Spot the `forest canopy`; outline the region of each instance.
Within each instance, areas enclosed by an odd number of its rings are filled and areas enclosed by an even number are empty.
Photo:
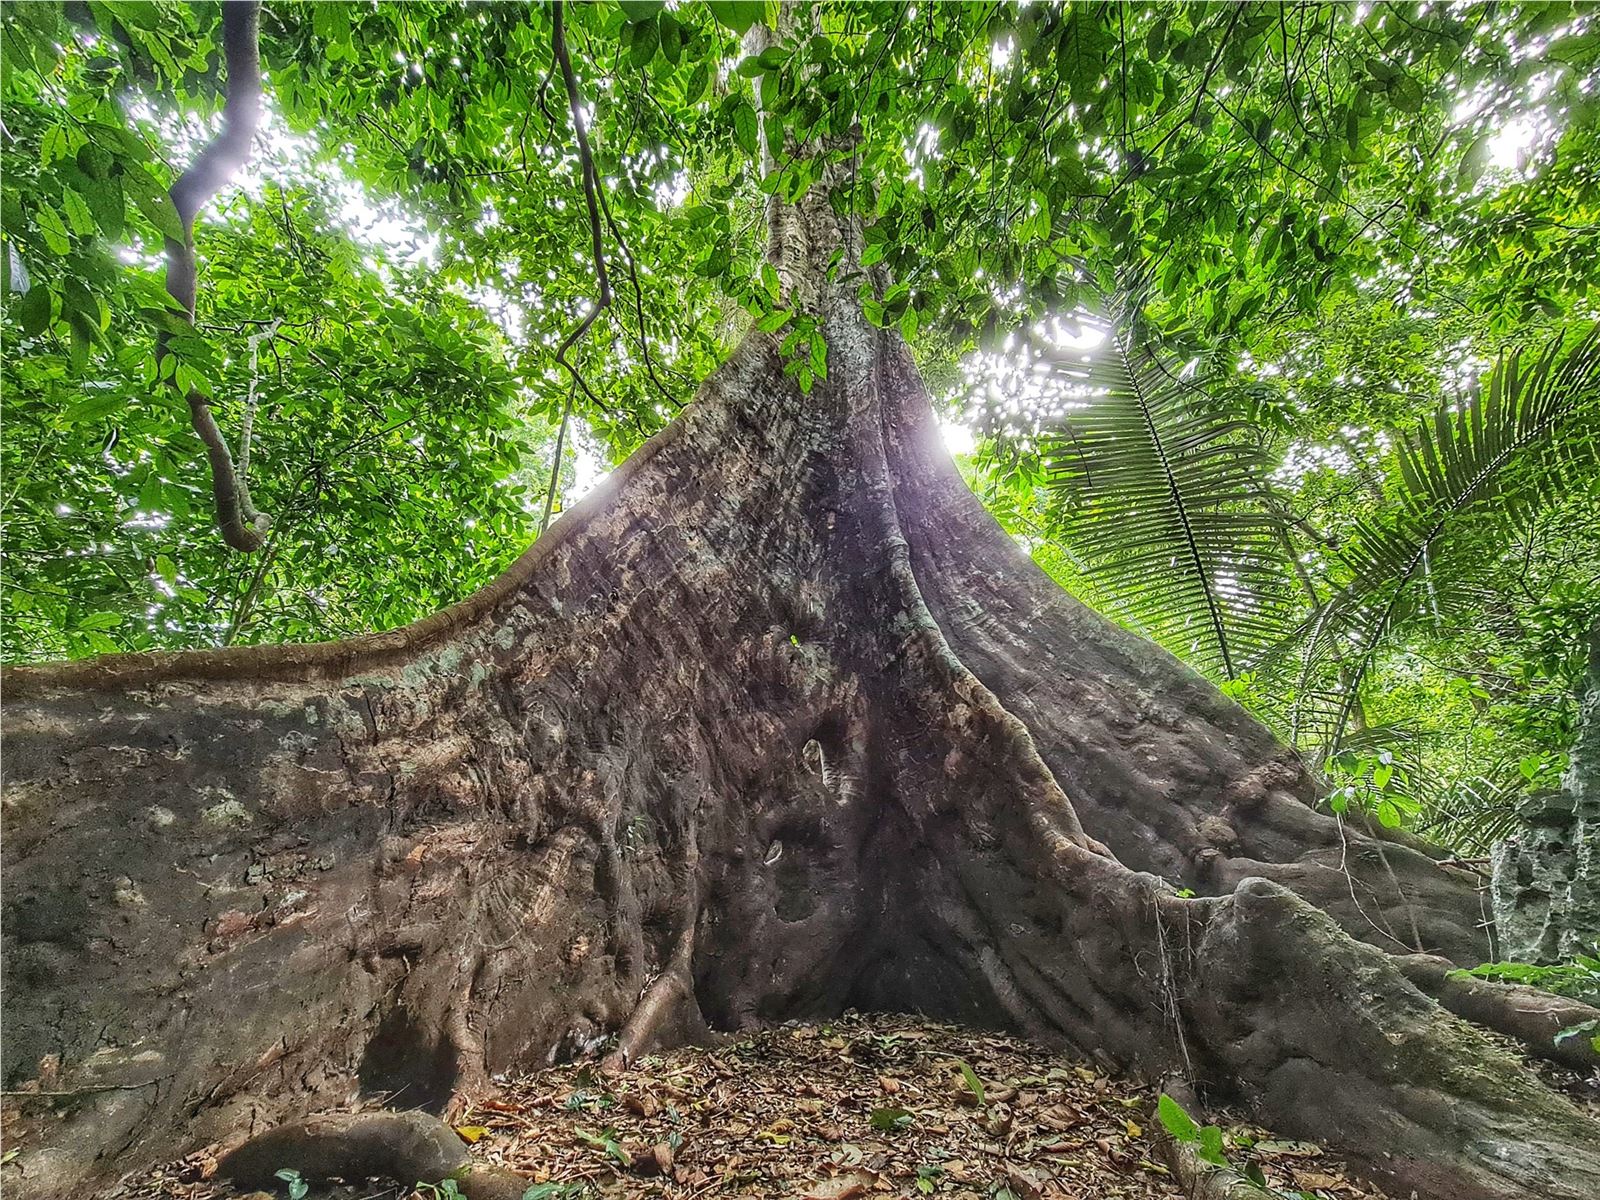
[[[1343,803],[1480,854],[1566,766],[1600,594],[1596,310],[1600,22],[1579,4],[853,4],[821,7],[805,34],[747,46],[763,2],[567,5],[568,82],[552,53],[552,7],[493,3],[268,3],[260,19],[261,115],[245,162],[195,221],[196,312],[192,324],[164,286],[168,239],[185,240],[172,187],[223,126],[226,76],[219,4],[86,2],[3,8],[4,654],[9,662],[342,636],[414,621],[490,581],[563,509],[672,419],[749,328],[777,336],[788,372],[807,390],[828,370],[818,319],[786,302],[765,252],[765,198],[798,199],[847,159],[850,181],[829,198],[862,229],[860,293],[869,321],[901,332],[942,401],[947,441],[985,505],[1064,587],[1205,673],[1327,770]],[[239,554],[218,536],[207,453],[184,394],[204,393],[263,520],[259,548]]]

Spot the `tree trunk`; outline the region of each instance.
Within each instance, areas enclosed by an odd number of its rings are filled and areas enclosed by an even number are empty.
[[[754,335],[703,387],[699,400],[479,595],[406,629],[338,643],[105,659],[7,675],[5,894],[7,1087],[11,1142],[30,1197],[76,1197],[132,1169],[216,1140],[241,1139],[360,1092],[437,1110],[501,1072],[592,1049],[613,1030],[623,1059],[657,1042],[857,1006],[999,1025],[1070,1044],[1127,1069],[1183,1073],[1290,1134],[1330,1139],[1376,1177],[1439,1199],[1600,1195],[1600,1129],[1501,1050],[1411,986],[1384,951],[1428,951],[1476,962],[1486,951],[1474,884],[1413,846],[1377,840],[1313,809],[1313,779],[1268,732],[1168,654],[1090,613],[1041,574],[973,499],[940,446],[926,393],[899,338],[868,327],[850,291],[815,288],[829,344],[828,379],[801,396],[769,338]],[[785,215],[785,254],[813,284],[838,233],[824,203]]]
[[[1552,963],[1581,954],[1600,954],[1600,623],[1598,619],[1589,630],[1586,687],[1580,699],[1577,732],[1560,790],[1531,797],[1519,808],[1519,831],[1494,846],[1492,857],[1494,911],[1498,927],[1501,957],[1509,961]]]

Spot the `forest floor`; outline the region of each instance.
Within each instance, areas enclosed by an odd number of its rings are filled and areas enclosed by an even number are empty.
[[[782,1196],[805,1200],[935,1196],[961,1200],[1168,1200],[1184,1195],[1158,1149],[1157,1091],[1020,1039],[909,1018],[850,1015],[825,1024],[781,1026],[712,1048],[686,1048],[645,1058],[618,1077],[605,1079],[593,1063],[573,1063],[506,1080],[500,1096],[468,1106],[454,1122],[475,1156],[529,1174],[533,1200],[577,1200],[642,1197]],[[1373,1200],[1382,1194],[1348,1180],[1337,1160],[1314,1144],[1277,1138],[1245,1124],[1223,1123],[1227,1155],[1234,1164],[1256,1163],[1280,1193],[1338,1200]],[[116,1200],[214,1200],[236,1194],[205,1178],[217,1163],[203,1152],[118,1188]],[[434,1199],[449,1192],[368,1187],[309,1193],[350,1200]]]

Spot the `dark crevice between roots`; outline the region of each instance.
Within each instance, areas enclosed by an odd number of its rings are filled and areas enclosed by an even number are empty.
[[[457,1073],[457,1055],[446,1039],[415,1021],[403,1007],[396,1005],[383,1019],[366,1047],[357,1073],[362,1095],[383,1098],[386,1103],[410,1109],[418,1109],[437,1115],[443,1113],[455,1088]]]

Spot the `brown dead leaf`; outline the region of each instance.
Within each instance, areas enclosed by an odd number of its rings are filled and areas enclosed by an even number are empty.
[[[1037,1116],[1038,1122],[1046,1128],[1058,1132],[1066,1131],[1077,1127],[1085,1123],[1086,1118],[1082,1112],[1069,1104],[1057,1104],[1043,1110]]]
[[[1171,1176],[1148,1156],[1150,1088],[1056,1057],[1044,1047],[908,1018],[847,1015],[826,1026],[773,1028],[720,1048],[668,1050],[631,1065],[604,1096],[591,1064],[580,1060],[498,1080],[495,1098],[462,1092],[450,1124],[490,1130],[468,1153],[524,1173],[532,1183],[587,1180],[594,1193],[618,1198],[670,1194],[690,1200],[782,1196],[801,1200],[921,1200],[922,1181],[932,1177],[937,1200],[984,1200],[993,1190],[1018,1200],[1174,1200]],[[1380,1200],[1376,1194],[1342,1177],[1337,1158],[1310,1158],[1313,1147],[1232,1123],[1219,1111],[1217,1120],[1233,1137],[1248,1137],[1283,1182],[1342,1200]],[[120,1195],[120,1200],[226,1200],[219,1187],[199,1180],[205,1168],[193,1156]],[[885,1105],[917,1108],[915,1123],[892,1131],[868,1131],[870,1112]],[[958,1103],[971,1086],[952,1086],[963,1062],[984,1082],[984,1106]],[[620,1164],[624,1152],[634,1161],[631,1171]]]
[[[1318,1157],[1323,1154],[1322,1148],[1314,1143],[1286,1140],[1265,1139],[1257,1141],[1253,1148],[1257,1154],[1274,1158],[1297,1158]]]
[[[1008,1164],[1005,1169],[1007,1184],[1011,1191],[1023,1200],[1041,1200],[1043,1189],[1048,1177],[1039,1171]]]
[[[1315,1171],[1295,1171],[1295,1183],[1299,1188],[1310,1189],[1338,1189],[1345,1186],[1346,1181],[1337,1176]]]
[[[863,1171],[853,1171],[810,1185],[802,1194],[804,1200],[850,1200],[863,1195],[877,1183],[876,1175]]]
[[[623,1105],[628,1111],[645,1118],[652,1118],[659,1114],[662,1107],[660,1102],[652,1095],[648,1093],[629,1093],[622,1098]]]

